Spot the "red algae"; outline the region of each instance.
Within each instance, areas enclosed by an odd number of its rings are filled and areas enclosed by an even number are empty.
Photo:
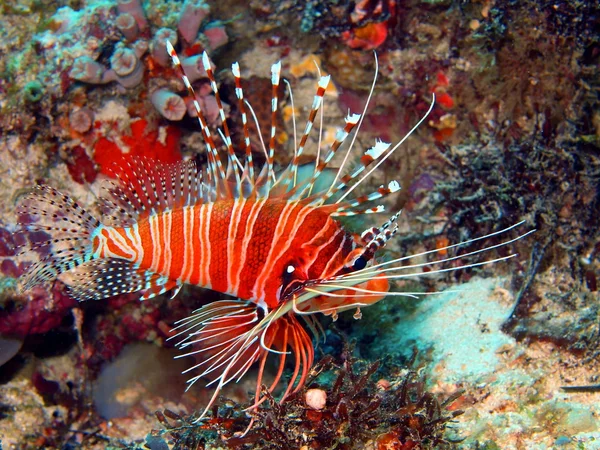
[[[97,167],[87,154],[85,150],[82,146],[76,146],[68,151],[68,157],[66,163],[69,172],[74,181],[80,184],[91,183],[96,179],[97,173]]]
[[[386,41],[388,35],[387,22],[380,22],[378,23],[372,23],[356,29],[349,31],[343,33],[342,38],[345,44],[352,49],[373,50],[379,47]]]
[[[41,288],[35,288],[23,299],[26,301],[12,301],[10,307],[0,311],[0,334],[12,336],[25,337],[32,334],[40,334],[45,333],[57,327],[74,306],[76,306],[76,301],[65,292],[63,285],[56,285],[50,293],[50,298],[47,291]]]
[[[163,164],[169,164],[181,161],[182,157],[179,146],[181,133],[179,128],[170,125],[163,128],[165,134],[164,141],[160,141],[160,132],[151,128],[146,119],[138,119],[131,122],[130,135],[123,135],[120,139],[127,151],[123,149],[113,141],[104,137],[100,137],[94,146],[94,160],[100,167],[100,172],[111,177],[115,168],[115,164],[132,157],[145,157]],[[122,163],[117,166],[123,171]]]

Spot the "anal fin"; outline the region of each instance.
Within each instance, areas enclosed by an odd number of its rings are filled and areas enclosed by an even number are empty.
[[[139,300],[147,300],[165,293],[169,291],[173,291],[169,296],[170,299],[174,298],[178,293],[183,285],[180,282],[156,276],[150,283],[151,283],[149,287],[142,291],[143,293]]]

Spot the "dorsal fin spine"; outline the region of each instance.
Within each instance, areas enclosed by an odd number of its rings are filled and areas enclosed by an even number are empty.
[[[241,82],[241,74],[238,62],[236,62],[232,64],[232,71],[235,81],[236,89],[235,87],[235,92],[238,102],[243,128],[246,163],[244,173],[247,169],[247,178],[250,184],[250,191],[254,188],[255,173],[254,172],[254,165],[251,148],[251,142],[250,140],[248,123],[244,100],[243,90]]]
[[[330,75],[320,77],[318,84],[317,91],[314,97],[310,112],[306,124],[304,132],[301,138],[296,152],[289,167],[290,171],[286,171],[285,177],[278,180],[278,183],[281,183],[285,191],[292,180],[296,179],[298,166],[300,157],[303,153],[309,135],[312,129],[317,113],[323,102],[323,98],[330,81]]]
[[[362,157],[358,166],[353,172],[342,177],[338,185],[334,186],[311,202],[312,205],[320,205],[336,194],[344,190],[348,189],[349,183],[359,175],[374,161],[381,157],[382,154],[392,145],[378,140],[377,139],[375,145],[367,150]]]
[[[184,70],[172,44],[166,40],[166,46],[173,63],[178,70],[192,100],[205,142],[207,149],[208,160],[211,171],[214,184],[217,191],[217,196],[221,195],[224,188],[225,173],[209,128],[199,103],[195,92]]]
[[[316,181],[333,158],[340,147],[361,118],[359,114],[349,114],[345,119],[346,124],[343,128],[338,130],[334,143],[331,146],[323,161],[319,161],[316,166],[315,171],[311,179],[299,193],[296,187],[290,191],[290,198],[302,198],[306,192]]]
[[[207,52],[205,50],[202,55],[202,60],[205,71],[208,77],[215,97],[223,129],[223,140],[227,148],[228,158],[228,166],[227,173],[233,173],[238,192],[239,192],[240,182],[240,176],[237,165],[237,160],[232,143],[229,128],[227,123],[224,109],[211,65]],[[230,189],[229,184],[226,189]],[[228,193],[232,195],[233,191]]]
[[[274,170],[273,166],[274,162],[274,155],[277,126],[278,93],[281,69],[281,63],[280,61],[272,65],[271,70],[272,93],[271,116],[271,126],[267,162],[268,166],[267,179],[267,191],[269,191],[272,184],[272,180],[274,179]]]

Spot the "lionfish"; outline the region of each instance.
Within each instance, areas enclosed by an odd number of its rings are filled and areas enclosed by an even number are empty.
[[[333,143],[319,151],[308,176],[301,176],[299,163],[331,77],[320,76],[306,125],[298,143],[294,124],[294,154],[285,170],[275,171],[276,125],[281,62],[271,67],[272,97],[270,140],[265,146],[252,106],[244,99],[239,65],[234,62],[232,69],[243,131],[243,164],[235,151],[219,92],[207,54],[203,53],[203,63],[220,111],[219,137],[227,153],[225,165],[195,94],[172,45],[166,45],[192,99],[206,148],[207,165],[199,169],[192,160],[164,166],[146,159],[124,160],[125,171],[115,167],[115,178],[101,198],[108,212],[99,221],[70,197],[46,185],[37,186],[27,195],[20,212],[37,217],[38,222],[26,225],[29,230],[41,230],[50,235],[50,239],[32,244],[30,249],[48,248],[48,253],[30,267],[20,283],[24,290],[69,271],[71,294],[79,300],[99,299],[138,291],[145,300],[171,291],[173,298],[184,284],[204,287],[236,298],[214,301],[176,323],[172,338],[185,353],[178,357],[193,357],[195,364],[183,373],[192,373],[188,388],[200,379],[207,379],[207,386],[214,386],[214,393],[200,417],[204,417],[226,383],[240,380],[252,366],[258,365],[255,398],[251,410],[264,401],[261,389],[266,362],[270,354],[278,361],[276,373],[267,389],[272,393],[280,383],[290,354],[294,358],[293,371],[281,399],[301,389],[314,362],[313,338],[324,333],[314,313],[333,315],[357,307],[356,319],[361,308],[389,296],[412,296],[410,292],[389,292],[390,281],[421,276],[420,270],[470,256],[513,242],[522,236],[502,243],[429,262],[403,265],[410,257],[442,254],[439,249],[379,262],[374,257],[398,231],[396,213],[380,227],[369,228],[359,236],[344,229],[338,217],[382,212],[384,207],[367,205],[401,189],[396,180],[364,196],[349,195],[381,165],[425,119],[434,105],[398,144],[392,145],[378,140],[364,152],[353,169],[345,169],[377,79],[377,69],[363,114],[348,114]],[[255,119],[266,160],[260,170],[255,166],[248,122],[249,114]],[[340,148],[349,139],[346,154],[332,181],[317,183]],[[513,255],[429,271],[435,273],[497,262]],[[507,231],[517,225],[443,249],[457,248]]]

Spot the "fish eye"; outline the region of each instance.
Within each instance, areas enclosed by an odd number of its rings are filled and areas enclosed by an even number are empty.
[[[285,266],[282,275],[281,298],[284,298],[292,292],[298,289],[302,284],[302,280],[299,279],[297,268],[294,264],[289,264]]]
[[[361,255],[354,260],[353,266],[353,270],[357,270],[355,271],[361,270],[365,268],[367,264],[367,259],[363,256]]]
[[[284,269],[282,275],[281,274],[283,289],[285,289],[296,277],[295,278],[296,266],[292,264],[288,264]]]

